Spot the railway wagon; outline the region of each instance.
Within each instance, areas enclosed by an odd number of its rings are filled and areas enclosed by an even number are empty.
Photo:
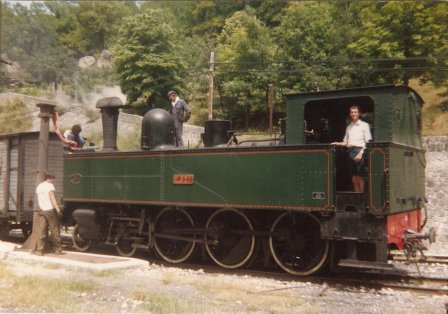
[[[421,145],[421,108],[423,101],[415,91],[407,87],[393,86],[372,87],[287,95],[287,114],[280,139],[237,144],[237,136],[230,129],[230,122],[223,120],[205,121],[204,147],[195,149],[173,147],[173,121],[168,113],[160,109],[153,109],[146,114],[142,123],[142,149],[138,151],[115,151],[116,124],[107,120],[116,121],[120,105],[116,99],[103,99],[97,106],[102,109],[104,135],[114,134],[103,152],[64,155],[64,182],[65,222],[75,225],[73,241],[78,250],[87,250],[93,242],[100,242],[115,245],[120,255],[131,256],[138,249],[154,249],[162,259],[172,263],[184,262],[197,251],[224,268],[239,268],[250,262],[261,262],[267,266],[273,261],[286,272],[297,275],[308,275],[318,271],[330,261],[332,266],[366,267],[387,263],[389,249],[404,248],[405,232],[419,233],[422,225],[421,210],[424,193],[424,152]],[[347,167],[345,150],[329,144],[344,137],[349,105],[360,105],[365,120],[371,125],[373,137],[366,150],[365,193],[353,192]]]
[[[23,235],[28,236],[31,232],[32,228],[35,188],[36,190],[37,163],[39,132],[27,132],[23,133],[17,133],[0,135],[0,237],[6,237],[11,229],[22,229]],[[63,152],[61,142],[55,133],[50,133],[48,148],[48,170],[58,178],[55,183],[56,191],[56,199],[62,200]]]

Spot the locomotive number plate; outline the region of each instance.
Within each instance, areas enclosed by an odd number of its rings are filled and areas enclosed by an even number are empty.
[[[194,175],[190,174],[184,174],[180,175],[173,175],[173,184],[182,185],[192,185],[194,182]]]

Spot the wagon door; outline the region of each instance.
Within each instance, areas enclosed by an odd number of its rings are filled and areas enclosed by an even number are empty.
[[[0,195],[0,207],[3,215],[8,215],[9,210],[15,212],[17,209],[18,181],[19,145],[19,141],[17,137],[12,138],[4,138],[0,143],[0,175],[1,179],[0,186],[1,190]]]

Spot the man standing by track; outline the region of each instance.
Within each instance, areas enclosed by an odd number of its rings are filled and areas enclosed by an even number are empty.
[[[44,255],[47,232],[49,230],[51,240],[56,254],[64,254],[62,250],[61,243],[60,228],[58,215],[61,211],[58,205],[54,194],[55,188],[53,184],[55,176],[51,174],[46,174],[45,178],[46,180],[39,184],[36,189],[36,193],[39,210],[38,214],[39,218],[38,231],[38,239],[36,253],[38,255]]]

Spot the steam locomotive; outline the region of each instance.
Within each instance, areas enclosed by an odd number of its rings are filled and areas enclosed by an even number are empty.
[[[137,151],[118,151],[116,143],[119,109],[124,106],[118,98],[104,98],[97,103],[103,119],[104,146],[102,151],[65,154],[63,158],[64,222],[73,227],[73,244],[79,251],[86,251],[95,243],[112,244],[122,256],[132,256],[138,249],[153,250],[164,260],[171,263],[181,263],[192,257],[210,260],[222,267],[232,269],[255,263],[268,267],[273,263],[288,273],[301,276],[313,274],[325,266],[366,268],[387,267],[388,254],[391,249],[404,249],[410,255],[421,249],[421,239],[434,240],[434,232],[421,233],[427,216],[423,215],[425,192],[425,159],[421,141],[421,115],[422,99],[413,89],[403,86],[379,86],[286,95],[286,118],[281,121],[281,137],[264,141],[238,142],[238,135],[231,130],[231,122],[226,120],[206,120],[201,148],[179,148],[174,146],[174,123],[169,113],[161,109],[150,110],[144,117],[142,123],[141,149]],[[369,123],[373,137],[365,151],[365,193],[354,192],[346,160],[346,149],[329,144],[344,137],[349,107],[355,104],[361,108],[363,120]]]

